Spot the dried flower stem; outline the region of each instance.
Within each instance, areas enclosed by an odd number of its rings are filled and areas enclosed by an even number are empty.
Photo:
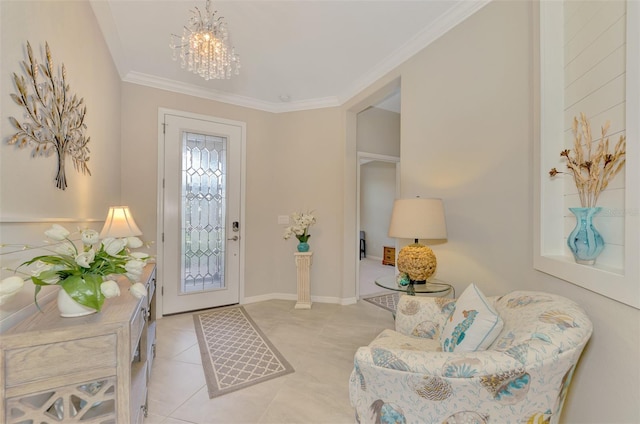
[[[581,113],[579,121],[575,116],[572,128],[574,136],[573,156],[572,150],[566,149],[559,154],[566,159],[568,167],[576,185],[582,207],[595,207],[601,192],[606,189],[609,183],[622,168],[625,164],[626,146],[626,137],[621,135],[619,140],[616,144],[613,152],[609,154],[609,139],[606,135],[610,126],[609,120],[601,129],[601,136],[594,153],[591,148],[593,141],[590,124],[585,114]],[[559,172],[556,168],[552,168],[549,173],[551,177],[563,172]]]

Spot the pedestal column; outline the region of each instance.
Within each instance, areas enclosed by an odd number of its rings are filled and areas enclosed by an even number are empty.
[[[294,253],[297,270],[297,302],[294,309],[311,309],[312,301],[311,303],[310,288],[310,270],[312,262],[312,252],[299,252]]]

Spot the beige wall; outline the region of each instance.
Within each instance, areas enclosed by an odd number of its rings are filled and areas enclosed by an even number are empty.
[[[119,201],[120,179],[119,159],[120,151],[119,92],[120,80],[88,3],[78,2],[4,2],[0,3],[2,18],[0,84],[2,90],[0,100],[2,115],[0,127],[2,137],[0,161],[3,177],[0,181],[0,190],[2,205],[1,218],[38,219],[56,217],[105,219],[109,204]],[[88,145],[91,151],[88,165],[92,176],[77,173],[69,157],[66,164],[67,191],[56,189],[54,181],[57,170],[57,156],[31,158],[32,149],[7,145],[6,140],[16,132],[7,119],[12,116],[24,123],[23,109],[13,102],[9,95],[17,92],[12,77],[13,72],[26,77],[20,62],[27,60],[26,41],[31,43],[36,60],[43,63],[45,43],[49,44],[56,69],[65,64],[71,94],[84,99],[87,109],[85,122],[87,126],[86,133],[91,139]],[[82,43],[77,37],[82,33]],[[42,75],[37,81],[43,81]]]
[[[281,240],[283,226],[277,224],[276,216],[307,208],[315,210],[319,219],[310,239],[315,254],[312,272],[312,294],[329,300],[346,299],[354,295],[357,246],[355,223],[356,164],[355,113],[365,108],[368,98],[397,78],[402,77],[402,193],[406,196],[418,194],[444,198],[449,232],[449,242],[434,247],[439,261],[438,277],[452,282],[459,291],[474,281],[489,295],[516,289],[543,290],[568,296],[583,305],[594,322],[594,335],[580,363],[565,408],[564,423],[640,423],[640,369],[640,312],[571,284],[533,270],[532,257],[532,157],[535,122],[534,48],[532,3],[495,1],[342,107],[276,115],[128,84],[119,84],[88,5],[81,2],[58,3],[2,2],[1,37],[2,137],[10,133],[5,114],[17,114],[6,93],[9,76],[23,56],[20,49],[27,38],[34,44],[50,41],[56,60],[67,65],[72,89],[85,98],[92,121],[88,121],[92,142],[92,177],[80,177],[70,170],[70,188],[62,194],[52,185],[53,171],[45,169],[53,159],[33,159],[3,143],[1,149],[0,215],[29,214],[58,217],[72,216],[101,218],[108,205],[118,201],[130,204],[145,234],[155,233],[157,166],[157,107],[176,109],[247,122],[246,295],[255,299],[277,293],[292,296],[295,292],[294,242]],[[9,224],[1,223],[3,241]],[[76,43],[80,33],[84,43]]]
[[[332,302],[342,302],[340,294],[342,283],[340,276],[343,260],[342,251],[338,248],[343,232],[342,222],[343,198],[342,174],[344,161],[342,150],[345,135],[339,108],[329,108],[320,110],[295,112],[277,115],[274,131],[274,162],[265,166],[274,172],[274,185],[269,192],[268,200],[279,214],[284,215],[296,211],[313,211],[318,221],[310,230],[311,236],[309,243],[314,254],[311,275],[311,295]],[[277,264],[276,283],[279,293],[295,293],[296,288],[294,255],[296,240],[282,241],[282,234],[285,226],[277,225],[274,233],[267,239],[259,241],[259,254],[264,255],[270,248],[273,252],[273,260]],[[268,226],[272,228],[276,217],[272,213]]]
[[[393,112],[375,107],[372,107],[358,114],[357,119],[357,151],[390,156],[400,156],[400,127],[401,121],[399,113]]]
[[[531,218],[532,200],[531,165],[532,161],[531,56],[530,5],[526,3],[511,4],[498,2],[483,9],[430,46],[404,66],[402,72],[402,112],[401,191],[403,196],[440,197],[444,200],[448,230],[448,243],[433,247],[439,260],[438,277],[458,283],[460,290],[472,281],[481,284],[488,293],[497,294],[511,287],[510,279],[532,268]]]
[[[401,189],[403,196],[424,195],[444,198],[449,235],[447,243],[433,247],[438,257],[438,277],[453,283],[459,292],[473,281],[489,294],[497,294],[516,289],[549,291],[574,299],[586,309],[594,324],[594,334],[579,364],[563,413],[563,423],[640,423],[640,370],[637,359],[640,355],[640,311],[613,301],[569,283],[534,270],[532,261],[533,231],[533,135],[538,124],[535,108],[538,77],[534,58],[539,40],[533,38],[537,3],[494,1],[421,52],[344,105],[348,118],[346,151],[348,155],[344,186],[351,186],[349,164],[355,164],[355,113],[369,105],[366,98],[375,96],[396,78],[401,78],[402,100]],[[345,202],[345,223],[349,221],[355,202]],[[352,244],[347,235],[345,246]],[[354,270],[345,269],[347,277]]]
[[[1,1],[0,6],[0,112],[0,246],[0,266],[14,268],[23,261],[45,252],[36,250],[21,251],[20,245],[40,246],[44,244],[44,231],[55,221],[73,231],[80,227],[101,228],[109,206],[120,204],[120,80],[98,27],[88,2],[37,2]],[[23,110],[11,100],[10,93],[16,92],[12,76],[14,72],[24,77],[21,62],[27,60],[26,41],[31,43],[35,58],[42,64],[46,41],[49,45],[56,70],[64,63],[71,94],[83,98],[87,108],[86,133],[91,139],[88,145],[91,151],[88,165],[92,176],[78,174],[69,158],[66,164],[67,190],[56,189],[54,180],[57,170],[57,156],[31,158],[32,148],[19,149],[5,143],[16,131],[7,118],[11,116],[24,123]],[[26,313],[33,310],[33,285],[29,282],[23,291],[9,303],[0,306],[0,329],[4,329],[9,319],[25,307]],[[3,268],[0,277],[4,278],[13,273]]]
[[[295,240],[283,241],[282,236],[285,226],[277,224],[277,215],[287,215],[296,210],[314,210],[319,222],[312,228],[310,243],[315,254],[312,270],[312,295],[326,298],[331,301],[339,301],[340,277],[341,252],[334,248],[341,236],[341,228],[335,224],[340,223],[342,198],[341,177],[342,173],[341,142],[343,132],[338,108],[333,108],[282,114],[274,114],[136,85],[124,83],[122,87],[122,198],[134,211],[144,234],[157,234],[158,128],[158,108],[165,108],[245,122],[247,126],[246,153],[246,169],[245,238],[245,297],[255,300],[271,297],[277,293],[295,297],[296,279],[294,256]]]
[[[594,324],[594,334],[577,369],[563,415],[563,423],[640,423],[640,372],[638,361],[640,354],[640,311],[534,270],[532,261],[533,231],[533,157],[534,129],[538,124],[534,108],[537,77],[533,53],[538,40],[533,39],[533,3],[496,1],[491,3],[403,65],[353,101],[354,107],[375,90],[399,75],[402,80],[402,112],[401,189],[403,196],[424,195],[444,198],[449,236],[447,243],[433,247],[438,257],[438,277],[453,283],[459,292],[474,281],[488,294],[498,294],[517,289],[550,291],[574,299],[586,309]]]

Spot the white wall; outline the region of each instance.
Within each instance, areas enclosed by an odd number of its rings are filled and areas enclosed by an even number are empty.
[[[39,246],[44,243],[44,231],[54,222],[60,223],[72,231],[79,227],[100,228],[110,205],[120,204],[120,81],[90,7],[87,2],[21,2],[1,1],[0,6],[0,57],[0,108],[2,115],[0,122],[1,141],[0,148],[0,243],[0,266],[14,268],[22,261],[33,256],[33,251],[21,251],[11,244]],[[70,93],[83,98],[87,107],[86,121],[91,156],[88,165],[92,176],[77,173],[69,159],[66,164],[67,190],[56,189],[54,180],[57,170],[57,156],[31,158],[32,148],[20,149],[5,142],[16,132],[8,119],[11,115],[23,123],[23,110],[11,100],[10,93],[16,93],[12,74],[24,75],[21,62],[27,60],[26,41],[31,43],[35,58],[42,63],[45,42],[49,43],[55,68],[65,64]],[[33,286],[29,283],[23,292],[9,304],[0,306],[0,320],[33,303]],[[0,272],[3,278],[13,273],[4,269]]]
[[[396,164],[391,162],[373,161],[360,166],[360,230],[365,231],[366,241],[366,254],[368,258],[382,259],[384,246],[394,247],[396,240],[387,236],[393,205],[396,193]]]

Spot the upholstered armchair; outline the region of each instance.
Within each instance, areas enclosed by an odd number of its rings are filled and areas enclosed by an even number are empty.
[[[582,351],[592,332],[592,325],[585,313],[577,304],[565,298],[548,293],[516,291],[504,296],[483,298],[487,307],[497,315],[490,318],[483,334],[473,334],[473,318],[480,318],[482,311],[467,304],[462,308],[456,308],[456,303],[461,301],[467,290],[459,300],[428,297],[402,296],[398,304],[395,330],[385,330],[367,346],[357,349],[350,381],[350,398],[359,423],[557,423],[573,373]],[[462,319],[453,327],[455,313]],[[472,343],[464,349],[455,349],[467,342]],[[491,343],[483,350],[478,342]]]

